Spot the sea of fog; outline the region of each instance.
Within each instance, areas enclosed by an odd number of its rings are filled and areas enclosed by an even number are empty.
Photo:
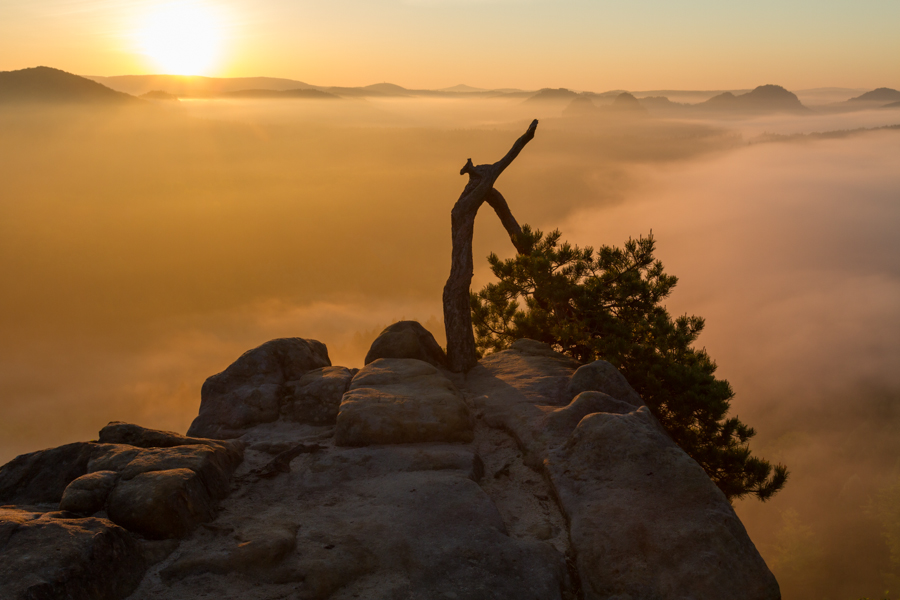
[[[667,304],[671,312],[703,315],[708,325],[700,339],[736,391],[733,412],[757,429],[754,452],[791,468],[787,488],[768,503],[741,501],[735,507],[790,600],[874,597],[889,589],[899,592],[900,540],[900,242],[900,129],[875,130],[825,138],[793,135],[900,124],[900,110],[720,121],[636,119],[562,120],[559,108],[511,101],[405,100],[277,102],[196,101],[114,112],[26,108],[0,111],[0,426],[0,464],[20,453],[94,437],[110,419],[184,432],[198,409],[200,384],[248,349],[274,337],[307,336],[327,343],[333,363],[360,367],[369,343],[383,327],[400,318],[419,319],[442,341],[440,295],[449,267],[449,211],[465,183],[458,170],[470,156],[476,163],[499,160],[532,117],[542,118],[535,138],[497,183],[519,221],[547,230],[559,228],[567,240],[585,245],[618,244],[653,230],[659,259],[681,280]],[[484,257],[491,251],[511,256],[512,246],[493,213],[485,209],[476,227],[476,289],[491,279]]]

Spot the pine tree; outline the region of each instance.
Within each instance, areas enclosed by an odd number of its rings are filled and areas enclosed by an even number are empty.
[[[652,235],[628,240],[622,248],[603,245],[598,251],[561,242],[559,230],[546,235],[525,225],[519,237],[520,254],[506,261],[492,254],[487,259],[498,280],[470,297],[477,350],[481,355],[509,347],[517,338],[537,339],[585,364],[601,358],[615,365],[638,392],[676,443],[700,464],[729,500],[752,495],[764,501],[783,488],[789,473],[784,465],[775,465],[752,455],[747,443],[756,433],[736,417],[727,417],[734,392],[727,381],[715,378],[716,365],[705,350],[692,347],[705,326],[702,317],[684,315],[673,319],[661,302],[669,296],[678,279],[665,273],[661,261],[654,259],[655,241]]]

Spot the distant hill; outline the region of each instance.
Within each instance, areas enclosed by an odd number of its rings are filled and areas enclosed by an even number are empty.
[[[612,104],[606,109],[622,115],[633,116],[647,116],[647,111],[633,95],[627,92],[623,92],[616,97]]]
[[[556,89],[548,88],[543,88],[535,94],[528,98],[525,102],[548,102],[571,101],[578,95],[576,92],[563,88]]]
[[[9,103],[127,104],[141,102],[137,98],[114,90],[89,79],[54,68],[40,66],[21,70],[0,72],[0,102]]]
[[[639,99],[639,102],[642,106],[654,112],[658,111],[662,112],[671,111],[679,111],[685,109],[688,105],[671,101],[668,97],[662,96],[650,96]]]
[[[780,86],[776,85],[762,85],[747,93],[735,96],[732,92],[725,92],[695,106],[701,109],[720,111],[745,112],[782,112],[805,113],[809,111],[800,101],[796,95]]]
[[[179,100],[177,96],[163,91],[158,90],[154,90],[140,95],[139,97],[143,99],[149,100],[160,101],[177,101]]]
[[[446,92],[469,93],[478,92],[482,92],[489,91],[485,89],[469,86],[465,84],[458,84],[451,87],[443,88],[436,91]]]
[[[378,92],[387,96],[405,96],[410,95],[411,90],[409,90],[398,85],[389,83],[379,83],[365,86],[364,89]]]
[[[224,93],[220,97],[240,99],[327,99],[336,100],[341,99],[340,96],[314,89],[271,90],[250,89]]]
[[[91,76],[90,79],[116,90],[135,95],[139,95],[152,91],[162,91],[180,97],[214,97],[225,93],[251,89],[284,90],[307,88],[321,89],[300,81],[287,79],[266,77],[218,78],[196,76],[163,75],[126,75],[122,76],[103,77]]]
[[[859,96],[850,99],[849,102],[876,102],[883,103],[900,102],[900,91],[889,88],[877,88],[877,89],[867,92]]]
[[[900,101],[896,102],[894,102],[883,106],[880,108],[900,108]]]
[[[562,117],[572,117],[576,118],[596,115],[599,113],[599,109],[588,96],[581,95],[577,95],[562,112]]]

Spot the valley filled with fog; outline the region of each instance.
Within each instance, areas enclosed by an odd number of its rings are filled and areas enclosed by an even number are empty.
[[[787,464],[792,474],[785,489],[770,502],[742,501],[735,507],[788,599],[856,598],[900,590],[900,357],[900,128],[900,109],[816,110],[801,114],[744,116],[564,113],[567,103],[526,101],[521,98],[388,97],[329,100],[194,99],[114,108],[6,106],[0,110],[0,270],[4,277],[0,313],[0,464],[31,450],[92,438],[111,419],[184,432],[198,411],[201,384],[245,351],[275,337],[301,336],[325,342],[333,364],[361,368],[368,346],[383,327],[399,319],[418,319],[443,343],[441,293],[450,265],[450,210],[466,183],[459,170],[470,156],[476,164],[496,162],[535,117],[541,120],[534,140],[496,183],[518,220],[582,245],[620,244],[653,230],[659,260],[681,281],[667,303],[670,313],[703,315],[708,325],[700,339],[736,392],[732,412],[759,431],[751,446],[762,457]],[[511,256],[514,250],[493,211],[483,210],[476,224],[474,290],[491,281],[487,253]]]

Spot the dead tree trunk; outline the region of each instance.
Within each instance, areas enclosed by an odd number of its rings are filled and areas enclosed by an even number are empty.
[[[538,121],[534,120],[526,131],[514,144],[508,153],[497,163],[474,166],[470,158],[459,174],[469,174],[469,180],[464,190],[451,212],[452,248],[451,268],[449,277],[443,291],[444,322],[447,341],[447,353],[451,370],[458,372],[466,372],[477,364],[477,359],[470,307],[470,286],[474,271],[472,245],[475,217],[482,204],[486,202],[494,209],[510,236],[513,244],[520,253],[525,252],[521,238],[521,229],[511,212],[503,196],[493,188],[495,181],[534,136]]]

